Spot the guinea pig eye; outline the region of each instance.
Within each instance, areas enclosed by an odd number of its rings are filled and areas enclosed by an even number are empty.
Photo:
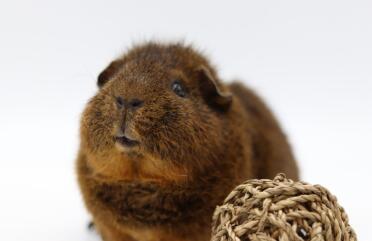
[[[185,89],[179,80],[175,80],[175,82],[174,80],[171,86],[172,90],[175,94],[176,94],[181,97],[185,97],[186,95],[186,91]]]

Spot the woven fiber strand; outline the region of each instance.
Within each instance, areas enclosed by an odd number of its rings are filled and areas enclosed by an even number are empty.
[[[225,200],[222,206],[218,206],[213,214],[212,241],[323,241],[356,241],[357,239],[353,230],[348,223],[348,218],[342,207],[337,203],[337,199],[326,189],[319,185],[312,185],[302,182],[295,182],[286,178],[284,174],[278,174],[274,180],[262,179],[249,180],[238,186],[231,192]]]

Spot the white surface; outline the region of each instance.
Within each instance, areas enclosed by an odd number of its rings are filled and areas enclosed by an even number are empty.
[[[370,229],[370,220],[372,216],[371,194],[372,140],[372,1],[228,1],[218,4],[213,1],[127,1],[28,1],[2,0],[0,4],[0,181],[0,239],[10,241],[43,240],[47,241],[86,240],[99,240],[85,230],[85,225],[89,218],[83,206],[76,184],[74,170],[74,160],[78,144],[78,125],[80,113],[86,101],[96,91],[95,78],[105,65],[133,42],[152,38],[163,39],[184,39],[195,44],[208,53],[219,67],[221,75],[226,79],[239,78],[255,88],[267,100],[279,117],[288,133],[302,168],[303,178],[307,181],[324,185],[337,195],[341,204],[345,207],[356,230],[360,240],[372,240]]]

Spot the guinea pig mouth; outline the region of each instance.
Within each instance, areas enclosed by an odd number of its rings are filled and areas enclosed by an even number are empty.
[[[123,136],[115,136],[115,141],[121,145],[127,147],[133,147],[138,145],[139,143],[138,141],[127,138],[129,137]]]

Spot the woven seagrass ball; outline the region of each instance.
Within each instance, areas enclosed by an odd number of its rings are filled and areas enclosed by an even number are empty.
[[[247,181],[235,188],[228,196],[222,205],[217,207],[213,215],[212,236],[212,241],[315,241],[357,241],[355,233],[348,223],[348,218],[344,210],[338,203],[336,197],[331,194],[327,189],[319,185],[312,185],[302,182],[295,182],[286,178],[284,174],[279,174],[273,180],[265,179],[255,179]]]

